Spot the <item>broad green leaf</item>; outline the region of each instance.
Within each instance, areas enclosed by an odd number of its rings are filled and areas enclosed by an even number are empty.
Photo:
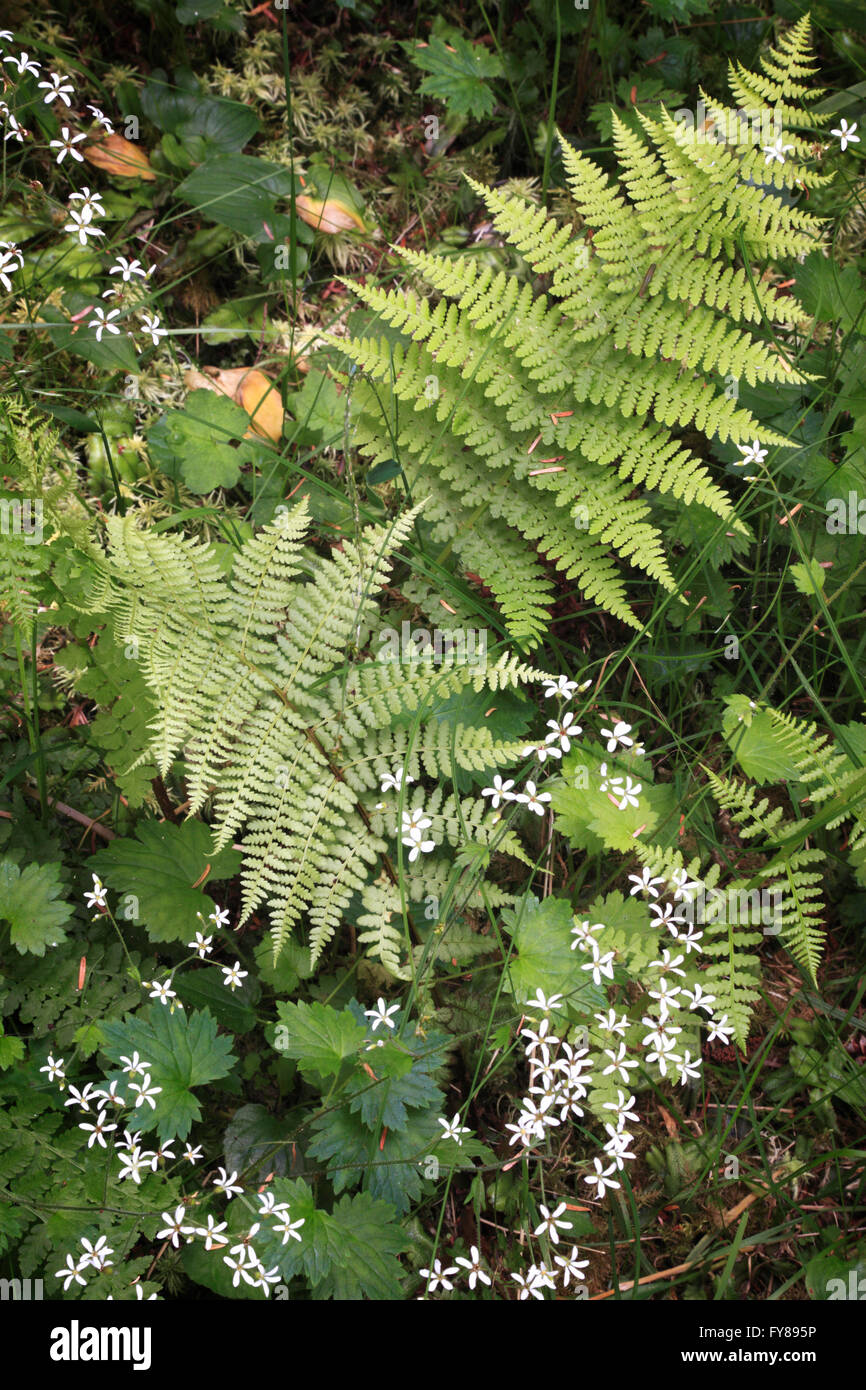
[[[336,1192],[361,1185],[365,1192],[389,1202],[402,1214],[421,1197],[424,1155],[428,1153],[443,1133],[435,1117],[430,1111],[417,1111],[407,1116],[405,1127],[397,1132],[383,1128],[379,1134],[366,1128],[360,1116],[341,1106],[318,1116],[311,1126],[316,1136],[308,1150],[309,1155],[327,1161],[329,1176]]]
[[[366,1040],[366,1030],[348,1010],[338,1011],[330,1006],[315,1002],[310,1004],[303,1002],[295,1003],[278,1002],[277,1009],[280,1021],[277,1027],[277,1047],[281,1053],[296,1060],[302,1073],[326,1077],[337,1074],[345,1060],[358,1054]]]
[[[209,158],[189,175],[177,189],[177,195],[207,217],[257,241],[272,241],[287,237],[291,223],[285,215],[276,213],[276,202],[292,196],[293,186],[291,172],[283,166],[255,157],[238,154],[219,154]]]
[[[428,45],[405,45],[413,63],[428,74],[420,84],[423,93],[443,102],[453,116],[470,116],[481,120],[491,115],[495,105],[495,94],[490,84],[490,79],[502,76],[501,60],[481,44],[471,44],[459,34],[451,33],[447,44],[440,36],[432,37]]]
[[[55,946],[67,937],[61,926],[72,917],[72,910],[67,903],[57,900],[63,890],[60,878],[61,866],[55,863],[41,864],[28,864],[22,872],[11,856],[3,856],[0,860],[0,918],[9,924],[11,942],[20,954],[30,953],[42,957],[47,947]]]
[[[742,696],[728,697],[722,721],[723,734],[742,771],[760,784],[797,779],[799,775],[796,764],[786,749],[782,730],[775,728],[769,715],[764,711],[751,707],[752,703]]]
[[[530,893],[522,898],[514,909],[505,909],[502,913],[503,924],[511,936],[514,949],[506,974],[505,989],[514,995],[516,1002],[521,1005],[534,996],[539,988],[547,995],[561,992],[569,1004],[580,1012],[585,1012],[590,1003],[588,977],[581,969],[582,959],[579,952],[571,949],[574,920],[570,905],[562,899],[548,898],[541,903]]]
[[[135,1126],[143,1130],[156,1126],[161,1143],[173,1138],[186,1139],[193,1123],[201,1119],[201,1106],[191,1089],[225,1077],[236,1064],[229,1038],[218,1035],[216,1022],[208,1010],[190,1013],[154,1002],[150,1010],[120,1022],[103,1023],[106,1039],[103,1051],[119,1067],[121,1057],[138,1051],[142,1059],[150,1064],[150,1072],[154,1085],[163,1089],[155,1099],[155,1110],[145,1103],[135,1110]],[[110,1076],[124,1084],[129,1080],[122,1070]]]
[[[242,440],[249,425],[249,418],[244,410],[226,397],[206,390],[195,390],[190,393],[183,410],[169,412],[152,426],[148,433],[148,445],[153,458],[170,477],[180,476],[192,492],[202,495],[220,488],[230,488],[236,484],[246,455],[243,448],[234,448],[230,440]]]
[[[135,838],[118,838],[94,856],[89,865],[108,886],[122,895],[116,916],[144,924],[151,940],[191,942],[202,925],[199,915],[206,918],[213,909],[213,902],[204,892],[201,884],[232,878],[240,869],[241,855],[229,848],[213,854],[211,829],[193,818],[178,825],[147,820],[137,827]]]

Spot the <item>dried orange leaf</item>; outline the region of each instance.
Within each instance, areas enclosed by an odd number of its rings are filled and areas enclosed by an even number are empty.
[[[157,177],[151,167],[147,153],[134,142],[126,140],[123,136],[114,133],[100,138],[88,144],[84,150],[85,157],[90,163],[112,175],[154,181]]]
[[[305,223],[317,230],[331,234],[351,229],[365,230],[363,219],[350,207],[345,203],[333,198],[321,201],[304,194],[297,197],[296,206],[299,215]]]

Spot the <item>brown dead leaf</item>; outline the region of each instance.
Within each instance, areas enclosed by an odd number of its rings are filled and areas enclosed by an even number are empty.
[[[677,1137],[679,1130],[677,1122],[667,1110],[662,1105],[658,1104],[658,1109],[669,1137],[673,1138]]]
[[[116,132],[99,138],[86,145],[84,149],[85,158],[92,164],[112,175],[151,181],[156,180],[156,175],[152,169],[147,153],[135,142],[129,141]]]
[[[184,380],[189,389],[207,389],[227,396],[244,409],[251,418],[250,427],[246,432],[246,437],[259,436],[277,443],[282,437],[284,410],[280,395],[267,375],[255,368],[220,369],[208,366],[203,373],[193,368],[185,374]]]

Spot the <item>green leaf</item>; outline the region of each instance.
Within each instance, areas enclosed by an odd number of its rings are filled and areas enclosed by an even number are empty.
[[[368,1064],[377,1077],[375,1081],[365,1072],[352,1078],[345,1091],[350,1097],[350,1111],[360,1114],[365,1125],[379,1133],[383,1126],[391,1130],[403,1130],[408,1122],[408,1109],[440,1108],[441,1096],[434,1079],[435,1073],[444,1066],[450,1041],[449,1035],[439,1032],[428,1032],[426,1038],[415,1040],[415,1057],[410,1056],[395,1042],[369,1052]]]
[[[363,1190],[392,1204],[400,1214],[406,1211],[421,1197],[422,1159],[442,1136],[442,1130],[432,1112],[420,1111],[409,1114],[404,1129],[397,1131],[370,1132],[360,1117],[342,1106],[316,1117],[312,1127],[316,1135],[308,1150],[309,1155],[326,1161],[335,1193],[362,1184]]]
[[[548,898],[540,903],[532,894],[526,894],[514,909],[503,909],[502,922],[511,936],[516,955],[512,957],[506,973],[505,989],[513,994],[517,1003],[522,1004],[535,995],[539,987],[545,994],[564,993],[569,1004],[583,1013],[592,1001],[587,973],[580,969],[582,962],[577,951],[571,951],[573,918],[570,906],[564,899]]]
[[[153,1111],[146,1103],[136,1109],[135,1124],[144,1131],[156,1125],[161,1143],[173,1138],[186,1139],[193,1123],[201,1118],[201,1107],[191,1088],[220,1079],[231,1071],[236,1062],[229,1038],[218,1035],[216,1022],[207,1009],[190,1014],[155,1003],[148,1012],[129,1017],[122,1023],[106,1022],[103,1026],[106,1038],[103,1051],[118,1065],[122,1056],[137,1051],[150,1065],[154,1085],[162,1088]],[[112,1078],[124,1083],[129,1079],[119,1070]]]
[[[23,1057],[25,1052],[25,1046],[23,1040],[19,1038],[0,1035],[0,1070],[5,1070]]]
[[[288,236],[290,221],[285,215],[276,213],[276,201],[293,195],[292,173],[284,167],[259,158],[238,154],[220,154],[209,158],[189,175],[177,189],[177,195],[211,220],[260,242]]]
[[[227,1168],[240,1173],[253,1164],[260,1164],[258,1181],[262,1182],[271,1171],[283,1177],[287,1168],[286,1151],[291,1141],[291,1131],[284,1117],[276,1117],[261,1104],[247,1104],[237,1110],[225,1132],[223,1143],[223,1150]]]
[[[280,1052],[296,1060],[302,1073],[328,1077],[337,1073],[346,1059],[357,1054],[366,1041],[366,1029],[358,1023],[348,1010],[338,1011],[330,1006],[316,1002],[309,1004],[302,1001],[296,1004],[281,1002],[276,1006],[280,1021],[277,1029],[277,1046]]]
[[[66,939],[66,934],[60,927],[72,917],[72,910],[67,903],[55,901],[63,890],[60,880],[61,866],[56,863],[27,865],[22,872],[12,857],[4,856],[0,859],[0,918],[9,923],[11,942],[20,954],[30,953],[42,957],[47,947],[52,947]]]
[[[761,784],[786,780],[796,780],[799,776],[797,765],[785,748],[784,731],[776,728],[767,712],[751,708],[751,702],[744,696],[734,696],[727,699],[722,722],[723,735],[743,772]]]
[[[287,411],[294,417],[295,424],[288,420],[283,430],[301,444],[315,443],[321,441],[328,443],[340,436],[344,427],[344,405],[340,399],[334,382],[323,372],[311,370],[307,375],[300,391],[288,394],[286,400]]]
[[[811,1258],[805,1268],[805,1282],[810,1298],[817,1301],[863,1300],[866,1295],[866,1249],[861,1242],[858,1248],[847,1259],[830,1250],[823,1251]]]
[[[433,37],[426,46],[405,45],[413,63],[428,74],[420,84],[423,93],[443,102],[453,116],[469,116],[480,119],[490,116],[495,108],[495,94],[488,80],[502,76],[502,64],[497,55],[491,53],[481,44],[472,45],[463,36],[451,31],[448,44],[440,37]]]
[[[824,589],[826,573],[821,564],[815,557],[810,557],[806,563],[791,564],[789,571],[791,578],[799,592],[804,594],[815,600],[818,592]]]
[[[236,851],[227,848],[214,855],[210,828],[193,818],[178,825],[147,820],[137,827],[135,838],[117,838],[90,860],[94,872],[112,889],[124,895],[117,916],[144,923],[151,940],[191,942],[202,925],[199,914],[207,918],[214,904],[198,885],[209,866],[207,883],[232,878],[239,870],[242,856]],[[123,901],[131,897],[138,900],[136,904]]]
[[[256,1238],[256,1247],[268,1268],[276,1264],[287,1280],[303,1274],[316,1297],[358,1301],[364,1299],[398,1301],[403,1297],[400,1281],[403,1272],[397,1257],[409,1244],[405,1233],[396,1220],[393,1206],[364,1193],[344,1197],[336,1202],[331,1213],[316,1208],[309,1187],[301,1180],[276,1179],[271,1188],[277,1203],[288,1202],[291,1221],[302,1219],[305,1224],[299,1229],[300,1241],[290,1240],[283,1246],[280,1236],[269,1235],[270,1223],[264,1223]]]
[[[167,82],[164,72],[157,69],[140,91],[142,113],[159,129],[172,135],[182,144],[190,147],[200,160],[211,154],[238,152],[260,129],[260,122],[250,106],[202,91],[194,78],[188,91]],[[203,14],[209,4],[214,10],[225,8],[218,0],[194,0],[186,5],[190,14],[197,10]]]
[[[191,391],[183,410],[169,412],[152,426],[148,433],[148,445],[153,458],[169,476],[181,476],[192,493],[205,494],[217,489],[233,487],[237,482],[246,454],[227,441],[242,439],[249,424],[249,418],[244,410],[226,397],[206,390]]]

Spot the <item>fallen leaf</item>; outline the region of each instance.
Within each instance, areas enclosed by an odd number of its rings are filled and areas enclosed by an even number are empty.
[[[337,199],[332,198],[322,201],[303,194],[296,198],[296,207],[299,215],[305,223],[317,230],[332,234],[351,229],[365,230],[363,219],[347,204]]]
[[[84,149],[85,158],[92,164],[113,175],[150,181],[156,180],[156,175],[152,169],[147,153],[136,142],[128,141],[117,132],[100,138],[87,144]]]
[[[210,367],[203,373],[193,368],[185,374],[184,382],[191,389],[207,389],[227,396],[244,409],[251,418],[250,427],[246,432],[246,438],[257,435],[277,443],[282,437],[284,410],[280,394],[266,374],[254,368],[219,369]]]

